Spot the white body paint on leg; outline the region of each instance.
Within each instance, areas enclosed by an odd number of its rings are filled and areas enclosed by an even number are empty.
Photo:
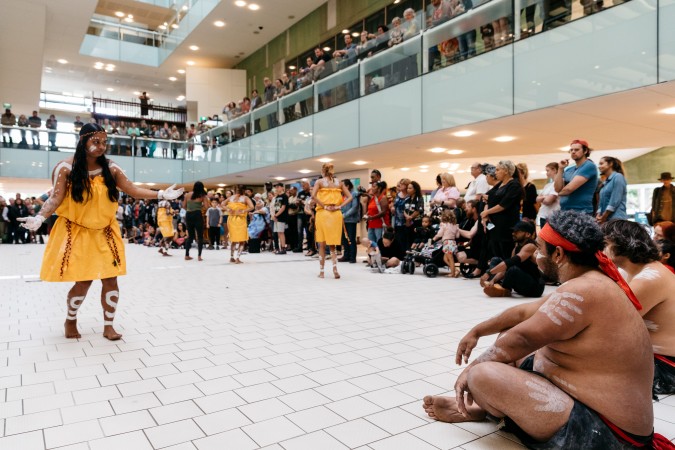
[[[77,311],[78,311],[84,300],[86,296],[72,296],[68,301],[68,305],[67,320],[76,320]]]
[[[112,325],[115,315],[117,306],[117,302],[119,299],[119,292],[114,290],[106,292],[105,297],[105,301],[106,305],[112,308],[112,311],[104,311],[105,318],[109,320],[104,320],[104,325]],[[114,302],[111,297],[115,297],[116,299]]]
[[[477,358],[478,363],[479,362],[494,361],[497,357],[501,357],[506,359],[510,361],[511,359],[509,354],[504,350],[498,346],[494,345],[487,349],[484,353]]]
[[[571,323],[574,322],[574,315],[582,315],[583,312],[579,305],[584,301],[583,297],[577,294],[566,292],[559,293],[555,291],[549,298],[539,309],[539,311],[547,315],[550,320],[558,326],[562,326],[564,320]]]
[[[534,407],[535,411],[557,413],[564,412],[570,401],[570,399],[556,389],[538,380],[527,380],[526,383],[527,387],[530,388],[530,392],[528,392],[528,396],[539,403]]]

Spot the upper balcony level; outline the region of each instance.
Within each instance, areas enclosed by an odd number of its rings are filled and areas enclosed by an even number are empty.
[[[254,171],[262,168],[372,147],[389,141],[421,137],[455,128],[514,116],[672,81],[675,77],[675,30],[670,25],[675,19],[675,0],[640,0],[609,7],[599,13],[577,18],[556,14],[556,27],[547,30],[545,20],[535,18],[536,34],[519,32],[527,4],[509,0],[492,0],[440,24],[417,33],[388,49],[360,59],[356,56],[330,62],[322,72],[313,75],[313,82],[289,94],[233,119],[198,138],[191,158],[185,161],[115,156],[115,160],[135,159],[127,165],[130,178],[139,182],[171,182],[186,183]],[[48,178],[53,161],[35,151],[26,161],[43,167],[42,178]],[[557,1],[569,6],[566,0],[545,0],[544,5],[534,1],[535,11],[551,16],[552,11],[570,11],[563,7],[551,10],[550,6]],[[22,176],[21,164],[0,166],[1,176]],[[580,116],[574,125],[576,132],[588,131],[587,117]],[[671,136],[654,127],[653,134],[668,141]],[[0,159],[11,160],[10,149],[2,149]],[[32,168],[28,176],[39,177]],[[672,145],[670,141],[652,146]],[[653,119],[640,117],[648,123]]]

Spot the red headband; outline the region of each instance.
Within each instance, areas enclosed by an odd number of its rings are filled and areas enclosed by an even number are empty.
[[[628,284],[623,278],[619,272],[615,264],[601,251],[596,251],[595,256],[599,263],[599,268],[609,277],[619,285],[626,294],[637,310],[641,310],[642,306]],[[539,236],[546,242],[557,247],[561,247],[564,250],[570,252],[582,252],[577,246],[562,236],[547,223],[540,231]]]
[[[589,146],[587,142],[588,141],[578,139],[574,139],[570,144],[570,145],[575,144],[580,144],[583,146],[588,148]]]

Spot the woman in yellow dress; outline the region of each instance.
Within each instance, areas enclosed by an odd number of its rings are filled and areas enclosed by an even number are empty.
[[[227,225],[229,235],[231,255],[230,263],[241,264],[240,256],[244,246],[248,239],[247,221],[248,213],[255,208],[250,198],[244,194],[244,187],[240,185],[235,187],[235,193],[225,201],[225,206],[228,214]],[[235,257],[235,250],[236,252],[236,260]]]
[[[159,253],[165,256],[171,256],[168,251],[174,238],[173,217],[174,213],[171,207],[170,201],[165,200],[159,201],[157,212],[157,224],[162,235],[162,239],[160,245]]]
[[[316,203],[315,228],[315,241],[319,245],[320,263],[320,271],[319,278],[324,278],[324,269],[326,244],[330,249],[334,278],[340,278],[337,268],[337,259],[336,246],[341,244],[343,229],[343,220],[341,208],[352,200],[352,196],[348,189],[334,177],[334,167],[330,162],[322,165],[322,177],[314,185],[312,192],[312,198]]]
[[[94,279],[102,281],[101,303],[104,313],[104,325],[103,336],[110,340],[118,340],[122,336],[114,330],[113,323],[119,297],[117,276],[126,274],[124,247],[116,218],[119,193],[118,189],[136,198],[172,200],[181,195],[183,189],[175,189],[173,185],[165,191],[153,191],[135,186],[126,176],[120,167],[105,157],[107,138],[105,130],[97,124],[86,124],[80,129],[78,145],[73,157],[62,161],[55,167],[52,175],[53,191],[37,215],[23,219],[24,227],[30,230],[38,230],[46,218],[56,213],[58,218],[52,229],[45,251],[40,277],[45,281],[63,281],[76,282],[67,295],[67,317],[65,323],[65,337],[70,338],[81,338],[77,328],[76,315]]]

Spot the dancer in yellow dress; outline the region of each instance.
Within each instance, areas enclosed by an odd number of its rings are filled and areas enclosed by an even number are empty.
[[[322,165],[322,178],[316,181],[312,191],[312,198],[316,203],[315,230],[315,241],[319,245],[320,263],[320,278],[324,278],[324,269],[326,244],[330,249],[334,278],[340,279],[337,267],[337,259],[336,246],[341,244],[343,229],[343,220],[341,208],[352,200],[352,196],[348,189],[334,177],[334,167],[330,162]]]
[[[107,138],[105,130],[97,124],[87,124],[81,128],[74,157],[61,161],[55,168],[52,175],[53,191],[37,215],[23,219],[24,227],[30,230],[38,230],[46,218],[56,213],[58,219],[53,227],[46,247],[40,276],[43,281],[65,281],[76,282],[67,297],[67,317],[65,323],[65,337],[70,338],[81,338],[77,328],[76,316],[93,280],[102,280],[101,304],[104,312],[104,337],[111,340],[121,339],[121,335],[114,330],[113,323],[119,297],[117,276],[126,274],[124,248],[116,218],[118,203],[119,189],[136,198],[155,199],[174,199],[182,194],[183,189],[175,189],[173,185],[165,191],[153,191],[135,186],[126,176],[120,167],[105,157]]]
[[[157,224],[162,234],[162,238],[160,245],[159,253],[165,256],[173,256],[168,253],[169,248],[174,237],[173,218],[174,213],[171,207],[170,201],[165,200],[159,201],[157,212]]]
[[[248,239],[247,221],[248,213],[255,208],[250,198],[244,194],[244,186],[237,185],[234,193],[230,198],[226,199],[225,205],[228,213],[227,226],[229,233],[231,256],[230,263],[241,264],[240,256],[244,246]],[[236,252],[236,260],[235,257],[235,250]]]

